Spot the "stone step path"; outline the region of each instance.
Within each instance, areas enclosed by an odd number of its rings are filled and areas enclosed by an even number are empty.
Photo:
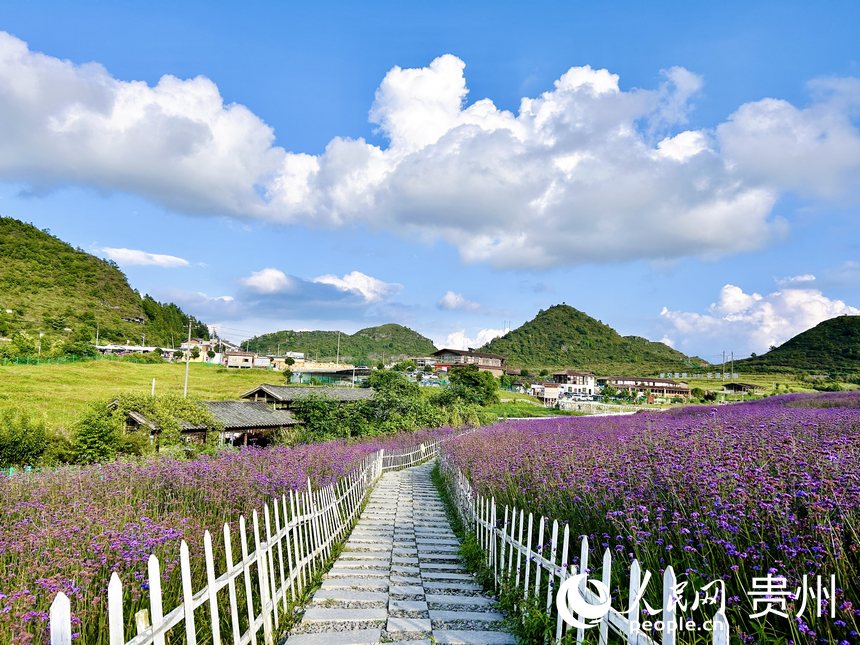
[[[517,643],[502,625],[503,618],[494,599],[486,595],[464,567],[458,554],[460,544],[446,517],[444,507],[430,476],[433,463],[404,470],[385,474],[377,484],[361,517],[350,535],[343,552],[327,575],[305,612],[302,622],[287,640],[287,645],[362,645],[380,643],[401,643],[405,645],[457,644],[468,645],[507,645]]]

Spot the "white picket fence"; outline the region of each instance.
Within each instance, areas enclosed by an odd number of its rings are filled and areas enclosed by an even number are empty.
[[[130,627],[124,614],[122,581],[115,572],[111,577],[108,588],[108,632],[110,645],[165,645],[169,632],[182,626],[186,645],[197,645],[199,636],[195,610],[202,607],[206,613],[205,636],[200,640],[218,645],[224,641],[235,645],[256,644],[261,634],[264,645],[274,645],[282,615],[290,610],[290,602],[301,595],[330,554],[334,545],[342,541],[352,526],[373,484],[385,472],[415,465],[437,455],[439,446],[439,441],[424,443],[410,450],[387,452],[381,450],[369,456],[348,475],[336,483],[313,491],[309,481],[306,490],[293,491],[263,505],[262,518],[256,510],[252,512],[250,544],[246,519],[240,516],[238,524],[241,555],[235,560],[232,550],[232,537],[229,523],[223,526],[224,550],[223,573],[217,574],[210,531],[204,533],[204,551],[207,583],[199,591],[193,592],[188,544],[183,540],[180,546],[181,604],[164,613],[161,588],[162,578],[160,560],[152,554],[148,561],[149,609],[137,612],[134,617],[136,635],[127,641],[125,634]],[[71,601],[62,591],[55,598],[50,610],[50,645],[72,645]],[[229,634],[221,634],[221,611],[229,613],[230,625]],[[240,622],[240,606],[237,585],[243,594],[245,610]]]
[[[486,558],[487,566],[493,570],[497,587],[501,579],[522,590],[523,601],[533,599],[542,604],[545,590],[546,614],[555,619],[555,644],[573,629],[562,618],[557,609],[555,594],[564,581],[580,572],[590,574],[588,538],[584,536],[580,540],[579,567],[568,564],[574,552],[576,539],[567,523],[561,528],[557,519],[549,526],[548,518],[540,517],[536,520],[532,513],[505,505],[501,513],[494,499],[475,494],[467,477],[443,457],[440,461],[459,514],[465,526],[471,527]],[[662,582],[662,616],[651,621],[661,620],[662,628],[659,641],[653,639],[640,629],[640,598],[638,593],[642,580],[642,569],[635,559],[630,567],[629,596],[630,601],[624,613],[612,607],[601,619],[597,627],[600,645],[608,644],[610,629],[624,643],[639,645],[674,645],[677,641],[677,614],[674,599],[676,577],[671,566],[666,567]],[[729,645],[729,623],[721,608],[715,614],[710,622],[713,645]],[[612,555],[607,547],[602,556],[600,581],[609,589],[611,579]],[[579,595],[590,604],[601,604],[602,600],[582,582],[579,588]],[[584,643],[586,628],[576,628],[576,644]],[[570,612],[581,622],[587,622],[586,617]],[[572,607],[564,600],[569,613]],[[542,575],[547,578],[542,586]],[[546,541],[548,531],[550,540]]]

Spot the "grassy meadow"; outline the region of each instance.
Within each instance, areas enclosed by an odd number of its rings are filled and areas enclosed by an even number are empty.
[[[0,411],[11,408],[25,410],[34,415],[44,418],[49,427],[68,428],[89,403],[125,393],[149,393],[154,377],[158,394],[182,393],[185,371],[185,363],[139,364],[121,361],[98,360],[64,364],[18,365],[0,366]],[[210,400],[232,399],[263,382],[282,383],[282,374],[260,370],[230,370],[200,363],[191,363],[189,377],[189,396]]]

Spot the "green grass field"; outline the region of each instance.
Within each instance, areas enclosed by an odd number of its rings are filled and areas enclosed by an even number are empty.
[[[185,370],[185,364],[138,364],[119,361],[101,360],[59,365],[24,365],[0,366],[0,410],[12,408],[23,410],[44,417],[49,427],[68,428],[90,402],[107,399],[121,393],[149,393],[154,377],[158,394],[182,393]],[[207,400],[218,400],[236,398],[243,393],[264,382],[280,384],[284,380],[280,373],[261,370],[228,370],[199,363],[191,363],[189,377],[189,395]]]

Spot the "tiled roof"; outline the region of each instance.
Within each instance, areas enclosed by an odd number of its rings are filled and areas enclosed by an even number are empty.
[[[229,400],[227,401],[208,401],[204,403],[216,420],[220,422],[226,430],[240,428],[278,427],[295,425],[299,422],[286,410],[274,410],[264,402],[242,401]]]
[[[244,399],[249,398],[259,392],[265,393],[280,402],[292,401],[312,395],[322,396],[339,401],[354,401],[372,398],[374,391],[370,388],[326,387],[298,387],[263,384],[240,396]]]

